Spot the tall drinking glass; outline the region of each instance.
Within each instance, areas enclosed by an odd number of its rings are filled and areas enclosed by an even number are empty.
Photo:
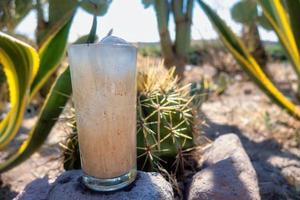
[[[112,36],[108,36],[99,43],[93,44],[79,44],[71,45],[68,51],[75,108],[82,168],[84,173],[83,180],[84,184],[93,190],[100,191],[111,191],[122,188],[134,181],[136,174],[136,48],[122,39]]]

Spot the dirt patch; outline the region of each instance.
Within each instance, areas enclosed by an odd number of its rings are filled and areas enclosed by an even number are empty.
[[[240,138],[247,152],[258,175],[260,190],[262,199],[300,199],[300,142],[299,138],[300,126],[300,122],[294,119],[275,105],[250,81],[235,81],[233,84],[229,85],[225,93],[220,96],[214,96],[202,105],[203,116],[206,120],[206,126],[203,131],[205,135],[212,139],[224,134],[231,133],[237,134]],[[279,78],[274,80],[284,92],[290,94],[294,87],[295,77],[288,66],[278,64],[270,65],[270,71]],[[296,101],[293,95],[289,96]]]
[[[61,150],[59,144],[65,137],[67,132],[67,128],[63,122],[58,122],[51,132],[49,137],[44,145],[40,149],[39,151],[34,154],[27,160],[18,166],[7,172],[1,174],[0,193],[0,200],[10,200],[14,197],[21,191],[22,191],[27,184],[36,179],[41,177],[48,176],[50,180],[52,180],[57,177],[59,173],[63,170],[62,165],[61,154]],[[35,123],[36,119],[35,117],[29,117],[24,120],[23,125],[17,137],[9,147],[9,151],[17,150],[16,149],[27,136],[26,134],[30,128]],[[0,158],[4,159],[8,155],[7,152],[1,152]]]

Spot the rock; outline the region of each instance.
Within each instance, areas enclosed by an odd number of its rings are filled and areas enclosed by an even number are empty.
[[[288,149],[288,150],[281,147],[276,143],[272,141],[264,141],[258,144],[253,143],[248,141],[244,141],[243,144],[249,156],[256,171],[258,178],[260,189],[260,194],[262,199],[296,199],[293,197],[300,197],[300,166],[299,151],[293,152],[292,148]]]
[[[38,179],[27,185],[24,191],[19,194],[14,200],[82,200],[80,199],[89,200],[99,200],[103,199],[108,200],[133,200],[138,199],[149,200],[158,199],[169,200],[174,199],[172,187],[160,174],[156,173],[152,173],[138,172],[137,179],[131,186],[120,191],[109,193],[108,192],[104,193],[95,192],[91,191],[83,186],[80,182],[81,177],[82,173],[80,170],[74,170],[65,172],[56,179],[54,183],[49,183],[48,178]]]
[[[260,198],[257,177],[256,173],[238,137],[233,134],[226,134],[228,135],[223,135],[217,138],[208,149],[204,151],[202,158],[199,163],[204,168],[194,175],[190,184],[190,186],[187,192],[188,200],[259,200]]]
[[[47,200],[47,196],[50,190],[51,186],[50,186],[48,177],[44,177],[46,178],[40,178],[33,181],[29,184],[28,184],[24,190],[25,191],[20,192],[18,196],[13,199],[15,200],[35,200],[33,199],[40,200]]]

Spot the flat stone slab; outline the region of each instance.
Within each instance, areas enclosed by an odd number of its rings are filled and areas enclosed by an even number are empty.
[[[203,155],[199,163],[203,169],[194,175],[190,184],[190,186],[187,192],[188,200],[256,200],[260,200],[259,190],[257,176],[248,156],[243,147],[238,137],[234,134],[229,134],[218,137],[209,148],[205,150]]]
[[[169,200],[174,199],[172,187],[159,173],[154,173],[138,172],[137,178],[135,182],[130,186],[119,191],[113,192],[114,193],[108,192],[104,193],[94,192],[86,188],[81,182],[82,170],[74,170],[65,172],[56,179],[54,183],[49,183],[48,178],[44,178],[38,179],[34,181],[27,185],[23,192],[22,192],[13,200],[84,200],[117,200],[136,200],[140,199],[147,200],[154,200],[158,199]]]

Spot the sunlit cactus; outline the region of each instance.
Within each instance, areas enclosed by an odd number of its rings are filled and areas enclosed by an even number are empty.
[[[137,100],[137,163],[138,169],[146,171],[156,171],[160,165],[169,170],[179,171],[185,167],[184,155],[186,150],[193,147],[193,112],[191,104],[193,99],[189,94],[190,84],[180,87],[177,83],[177,78],[174,78],[174,68],[169,70],[165,70],[162,63],[158,65],[152,66],[139,67],[138,71]],[[80,163],[80,155],[78,149],[78,142],[74,117],[72,117],[71,122],[74,133],[70,134],[63,146],[64,166],[66,170],[81,168]]]
[[[161,65],[158,67],[153,67],[149,66],[142,68],[138,74],[138,87],[137,116],[137,140],[138,168],[145,170],[154,170],[159,164],[168,169],[174,168],[176,172],[179,167],[184,167],[184,159],[182,155],[183,151],[193,146],[193,117],[191,103],[193,98],[189,94],[190,85],[186,85],[181,87],[178,86],[176,78],[174,78],[174,69],[166,70],[165,71]]]

